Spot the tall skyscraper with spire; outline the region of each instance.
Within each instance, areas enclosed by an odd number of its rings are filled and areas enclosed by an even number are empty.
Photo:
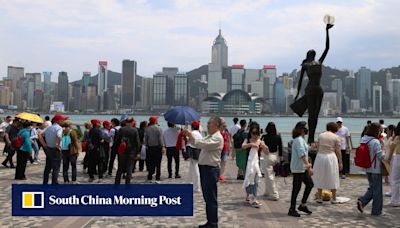
[[[226,41],[223,37],[221,33],[221,29],[219,29],[219,33],[214,42],[212,48],[212,54],[211,63],[209,63],[208,82],[208,94],[215,93],[215,92],[226,93],[227,91],[227,79],[224,73],[224,69],[227,69],[228,63],[228,47]]]

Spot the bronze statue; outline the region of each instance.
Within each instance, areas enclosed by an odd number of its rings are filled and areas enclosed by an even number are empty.
[[[316,54],[315,50],[308,50],[306,58],[301,65],[302,66],[301,71],[297,94],[295,98],[295,102],[290,106],[296,114],[297,113],[301,118],[307,108],[308,110],[308,117],[309,133],[308,142],[309,144],[314,143],[314,136],[317,125],[318,117],[323,98],[324,92],[320,84],[320,80],[322,76],[322,64],[328,52],[329,48],[329,29],[333,27],[333,24],[327,24],[326,29],[326,46],[324,51],[322,55],[317,62],[315,59]],[[298,100],[297,100],[301,88],[303,77],[306,71],[309,81],[305,89],[305,95]]]

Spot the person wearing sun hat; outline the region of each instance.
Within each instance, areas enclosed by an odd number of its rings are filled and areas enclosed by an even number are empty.
[[[342,171],[341,172],[341,178],[344,179],[346,178],[346,174],[349,173],[350,169],[350,154],[349,154],[351,147],[350,149],[351,143],[350,134],[348,128],[343,125],[343,119],[342,117],[338,117],[336,118],[336,122],[338,125],[338,131],[335,133],[339,136],[340,140],[340,148],[342,157],[343,167]]]
[[[145,131],[145,145],[148,147],[146,159],[148,165],[148,169],[149,173],[148,172],[147,180],[152,180],[152,176],[156,171],[156,180],[160,180],[161,172],[161,165],[162,155],[165,151],[165,147],[163,137],[162,129],[158,125],[158,116],[151,116],[149,119],[149,125]]]
[[[40,141],[43,146],[46,157],[46,163],[44,172],[43,177],[43,184],[48,184],[48,182],[50,171],[52,171],[52,184],[58,184],[58,177],[60,170],[61,162],[62,158],[61,149],[61,140],[63,132],[62,127],[63,123],[68,117],[61,114],[55,114],[52,120],[52,125],[46,128],[42,133],[38,135]]]

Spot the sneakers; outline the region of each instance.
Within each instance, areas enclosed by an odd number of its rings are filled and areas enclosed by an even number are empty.
[[[168,178],[172,178],[172,174],[170,174],[169,173]]]
[[[255,208],[261,208],[259,207],[263,205],[262,204],[256,200],[254,200],[250,205]]]
[[[363,206],[361,201],[359,199],[357,202],[357,209],[361,212],[359,213],[363,213]]]
[[[391,192],[387,192],[383,195],[386,197],[391,197]]]
[[[313,213],[306,207],[308,206],[304,206],[300,205],[298,208],[298,210],[304,212],[309,215]]]
[[[291,216],[296,217],[300,217],[300,214],[295,210],[289,210],[288,215]]]
[[[274,201],[278,201],[279,199],[279,197],[269,196],[268,195],[267,200]]]
[[[94,181],[94,178],[89,178],[88,182],[90,182],[90,183]]]
[[[174,176],[176,177],[174,178],[180,178],[182,177],[178,174]]]

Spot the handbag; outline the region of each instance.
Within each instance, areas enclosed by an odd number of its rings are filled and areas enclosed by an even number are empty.
[[[188,147],[187,145],[186,150],[188,153],[190,158],[192,158],[194,160],[198,160],[199,158],[199,157],[201,150],[196,148],[193,148],[189,146]]]
[[[302,117],[308,107],[307,104],[307,99],[306,95],[305,95],[298,99],[293,103],[290,106],[290,107],[293,111],[294,112],[300,117]]]
[[[385,160],[382,160],[381,165],[381,170],[382,176],[389,176],[391,168],[390,165],[389,161]]]

